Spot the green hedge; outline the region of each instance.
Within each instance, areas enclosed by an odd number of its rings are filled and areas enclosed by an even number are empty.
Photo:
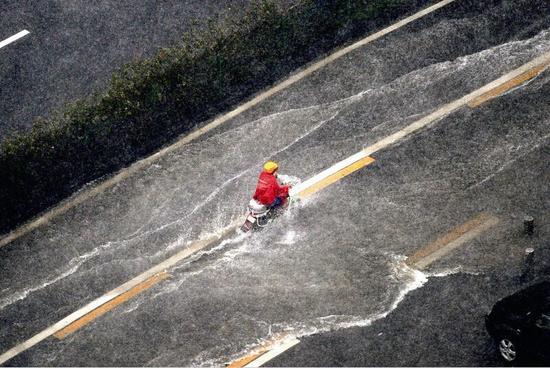
[[[429,1],[393,0],[303,0],[293,7],[285,8],[273,0],[256,2],[237,20],[228,17],[211,22],[199,31],[188,32],[180,47],[161,49],[154,58],[127,64],[114,74],[105,92],[70,104],[63,111],[48,119],[36,121],[30,131],[5,139],[0,148],[0,214],[0,231],[4,232],[71,194],[85,183],[117,170],[158,149],[178,136],[274,82],[298,67],[329,51],[336,46],[355,38],[423,5]]]

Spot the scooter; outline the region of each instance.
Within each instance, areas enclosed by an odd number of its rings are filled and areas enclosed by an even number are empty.
[[[273,215],[275,211],[273,209],[266,206],[260,203],[254,199],[251,199],[248,205],[248,210],[244,224],[240,228],[241,232],[245,233],[251,230],[265,227],[274,216]]]
[[[254,199],[251,199],[247,207],[247,212],[245,221],[239,230],[244,233],[254,230],[260,229],[266,226],[270,221],[278,216],[288,208],[290,198],[287,198],[285,204],[277,207],[271,208],[262,204]],[[277,178],[281,185],[288,185],[291,187],[299,183],[301,179],[294,177],[280,174]]]

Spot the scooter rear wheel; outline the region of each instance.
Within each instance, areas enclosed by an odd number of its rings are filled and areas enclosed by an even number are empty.
[[[250,231],[253,227],[253,223],[248,220],[246,220],[244,224],[240,228],[242,232],[246,232]]]

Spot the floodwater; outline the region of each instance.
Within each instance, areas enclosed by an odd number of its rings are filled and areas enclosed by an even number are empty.
[[[186,247],[190,242],[219,232],[242,216],[262,164],[267,158],[279,161],[282,172],[304,179],[396,131],[445,104],[470,92],[550,50],[550,13],[540,13],[546,2],[473,4],[463,1],[353,53],[233,121],[228,126],[159,160],[147,169],[0,251],[0,266],[5,276],[0,281],[0,345],[4,351],[28,338],[92,300]],[[51,338],[13,359],[12,365],[149,365],[156,366],[219,365],[238,357],[262,341],[282,336],[299,336],[369,324],[387,315],[409,291],[422,286],[430,275],[408,268],[403,261],[406,255],[452,224],[460,223],[478,209],[475,203],[462,203],[454,198],[475,185],[483,185],[517,157],[548,144],[550,122],[542,118],[517,127],[513,122],[501,122],[507,129],[489,131],[470,123],[455,145],[480,156],[471,170],[450,166],[454,158],[439,146],[438,157],[429,160],[420,146],[421,157],[393,155],[393,146],[380,153],[376,163],[304,201],[292,204],[288,211],[260,233],[237,235],[169,270],[171,277],[60,342]],[[540,95],[535,101],[547,102],[549,74],[545,74],[509,94],[521,94],[525,89]],[[460,127],[461,118],[468,121],[469,111],[460,111],[457,117],[436,122],[422,134],[438,138],[438,125]],[[407,139],[399,144],[414,148],[418,141]],[[439,275],[455,271],[451,267],[437,271]],[[476,136],[477,130],[492,137]],[[449,195],[455,208],[448,207]]]

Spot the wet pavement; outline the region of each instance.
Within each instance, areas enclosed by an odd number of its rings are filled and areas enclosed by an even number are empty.
[[[454,252],[440,259],[423,272],[426,278],[422,287],[411,291],[397,307],[384,318],[367,318],[362,326],[332,331],[302,338],[300,344],[268,363],[273,366],[501,366],[495,347],[485,329],[484,318],[497,300],[542,279],[550,278],[550,217],[548,193],[550,149],[547,138],[514,157],[515,148],[522,145],[505,139],[496,150],[509,148],[514,162],[498,163],[479,159],[488,146],[485,139],[496,139],[495,129],[509,129],[486,123],[513,120],[515,126],[528,126],[532,121],[544,119],[538,112],[545,114],[546,98],[538,98],[549,95],[547,80],[544,85],[527,87],[522,94],[506,96],[490,104],[471,116],[455,116],[456,125],[441,132],[417,137],[415,142],[404,144],[387,155],[391,157],[409,157],[413,155],[423,157],[427,164],[411,166],[409,170],[428,178],[433,177],[424,170],[433,170],[439,166],[461,191],[447,190],[445,181],[422,181],[424,188],[412,193],[405,189],[402,196],[388,196],[396,206],[413,208],[432,213],[410,214],[417,220],[407,219],[406,223],[413,225],[414,230],[427,235],[426,226],[437,226],[450,220],[438,233],[444,234],[463,221],[457,221],[462,211],[466,211],[462,218],[471,217],[470,213],[486,212],[498,217],[501,221],[498,225]],[[486,138],[473,144],[467,154],[457,147],[457,143],[466,141],[457,137],[469,131],[477,119],[476,138]],[[537,229],[532,236],[524,234],[523,217],[530,214],[537,220]],[[526,270],[524,260],[524,250],[529,247],[535,248],[534,265]],[[414,244],[411,251],[397,252],[408,255],[430,241],[416,240],[414,236],[406,236]],[[499,168],[495,175],[479,176],[484,165],[494,165]],[[532,105],[532,114],[525,112],[520,116],[514,115],[518,105]],[[395,170],[395,166],[383,168],[386,177]],[[411,174],[400,170],[398,176],[401,180]],[[450,153],[447,159],[441,159],[443,149]],[[411,181],[403,180],[401,186],[409,186]],[[365,181],[373,180],[372,176],[365,175]],[[378,165],[384,159],[379,156]],[[545,363],[534,361],[530,364]]]
[[[0,55],[0,141],[10,131],[28,129],[37,117],[47,117],[68,103],[94,92],[103,90],[109,81],[113,71],[134,59],[152,56],[159,48],[172,46],[178,43],[183,33],[195,24],[199,24],[215,14],[231,10],[237,14],[249,4],[250,0],[232,0],[140,1],[138,7],[134,1],[105,1],[97,2],[66,0],[3,0],[1,10],[0,41],[24,29],[31,31],[28,36],[2,49]]]
[[[479,323],[494,301],[519,287],[517,278],[525,245],[534,244],[544,254],[550,228],[538,225],[536,237],[525,239],[521,234],[521,218],[528,213],[540,224],[548,224],[550,73],[546,71],[532,82],[476,109],[464,108],[375,155],[376,162],[298,204],[262,232],[233,238],[167,271],[172,276],[61,341],[51,337],[8,362],[12,365],[152,365],[156,366],[219,365],[238,357],[263,340],[280,333],[301,336],[301,343],[269,364],[278,365],[498,365],[483,325]],[[354,52],[238,118],[220,130],[165,157],[138,174],[0,250],[0,321],[0,346],[3,351],[23,341],[101,295],[186,247],[190,241],[215,233],[243,216],[243,205],[252,192],[261,163],[270,157],[279,161],[284,172],[306,178],[398,130],[434,110],[550,50],[550,12],[540,12],[548,2],[470,2],[464,1]],[[500,223],[421,272],[406,266],[404,259],[434,239],[482,212],[498,217]]]

